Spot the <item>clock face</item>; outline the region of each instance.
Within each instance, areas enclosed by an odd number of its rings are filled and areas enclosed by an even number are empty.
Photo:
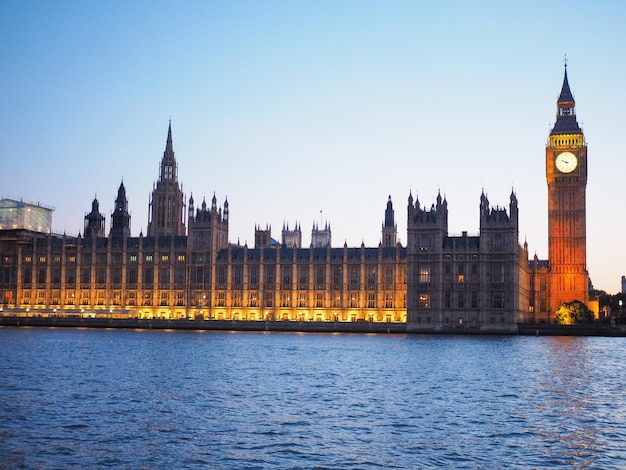
[[[569,152],[563,152],[556,157],[556,166],[559,171],[563,173],[570,173],[576,169],[578,162],[576,157],[573,153]]]

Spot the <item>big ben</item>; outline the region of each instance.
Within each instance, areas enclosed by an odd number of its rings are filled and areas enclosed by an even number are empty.
[[[576,121],[575,102],[568,83],[567,64],[565,64],[564,79],[560,95],[558,99],[556,121],[550,133],[546,149],[546,174],[548,189],[549,273],[549,301],[550,311],[552,316],[564,302],[578,300],[588,303],[589,278],[586,263],[586,194],[587,172],[587,146],[583,132]]]

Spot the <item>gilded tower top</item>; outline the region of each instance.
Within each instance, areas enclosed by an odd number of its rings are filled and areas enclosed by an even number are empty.
[[[567,69],[567,62],[565,65],[564,78],[561,92],[557,102],[557,108],[556,121],[550,135],[582,134],[582,131],[577,123],[575,109],[575,101],[571,92],[568,80]]]

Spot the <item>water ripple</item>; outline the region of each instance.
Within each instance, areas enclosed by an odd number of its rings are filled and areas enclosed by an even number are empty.
[[[626,351],[623,340],[611,338],[524,338],[322,335],[21,329],[2,328],[0,336],[0,468],[308,468],[620,468],[626,459],[626,379],[619,359]]]

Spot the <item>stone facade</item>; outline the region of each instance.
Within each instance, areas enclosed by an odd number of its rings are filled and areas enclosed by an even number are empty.
[[[577,122],[566,73],[557,106],[557,119],[546,148],[546,173],[549,197],[549,260],[528,259],[527,245],[519,245],[518,201],[514,191],[509,196],[508,207],[492,207],[484,191],[477,206],[481,231],[476,235],[448,234],[448,201],[439,194],[431,208],[424,207],[410,194],[408,200],[406,248],[399,243],[391,196],[386,204],[379,247],[332,247],[330,223],[313,223],[310,248],[303,248],[300,224],[283,225],[280,243],[271,238],[271,227],[255,227],[255,247],[229,243],[229,201],[219,208],[214,194],[209,207],[204,199],[197,209],[192,195],[189,199],[186,224],[184,195],[178,182],[170,122],[158,179],[150,198],[147,236],[131,237],[130,216],[124,183],[119,187],[108,237],[97,199],[93,200],[91,212],[85,216],[84,236],[53,235],[48,228],[4,227],[0,231],[0,306],[3,312],[18,312],[30,315],[68,315],[179,319],[183,318],[347,322],[407,322],[407,331],[432,331],[463,327],[486,331],[513,331],[519,322],[551,322],[559,304],[572,299],[588,300],[588,275],[586,270],[585,191],[587,172],[586,142]]]

